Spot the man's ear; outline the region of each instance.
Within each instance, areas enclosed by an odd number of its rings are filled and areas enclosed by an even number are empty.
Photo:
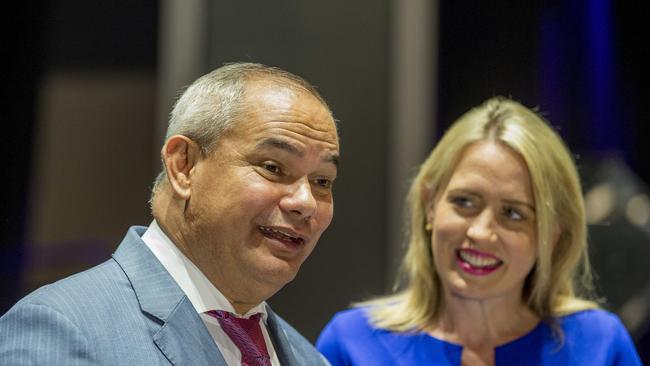
[[[175,196],[183,200],[189,200],[191,193],[191,181],[190,176],[192,171],[200,157],[200,150],[197,144],[188,137],[181,135],[174,135],[167,140],[161,151],[161,156],[167,172],[167,176]]]

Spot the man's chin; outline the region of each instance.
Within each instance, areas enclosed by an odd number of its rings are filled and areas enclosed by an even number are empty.
[[[260,274],[261,274],[260,279],[270,285],[278,288],[278,290],[295,279],[298,273],[300,266],[297,266],[280,258],[274,258],[265,268],[261,269]]]

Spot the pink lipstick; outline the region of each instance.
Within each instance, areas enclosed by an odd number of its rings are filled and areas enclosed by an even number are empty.
[[[489,275],[498,269],[503,263],[503,261],[493,255],[473,249],[465,248],[456,250],[456,260],[460,268],[467,273],[477,276]]]

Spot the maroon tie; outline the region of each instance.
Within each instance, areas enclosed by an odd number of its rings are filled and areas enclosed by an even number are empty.
[[[241,352],[242,356],[242,366],[271,366],[270,358],[267,350],[266,345],[259,323],[261,314],[257,313],[251,316],[247,319],[238,317],[228,311],[212,310],[206,313],[217,319],[222,328]]]

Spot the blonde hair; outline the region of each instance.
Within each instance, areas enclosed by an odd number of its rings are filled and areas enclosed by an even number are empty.
[[[592,281],[587,252],[587,234],[583,198],[578,174],[572,156],[559,135],[536,113],[514,101],[498,96],[471,110],[459,118],[446,133],[422,165],[410,188],[407,199],[410,209],[409,235],[408,246],[401,268],[405,283],[401,292],[362,303],[370,306],[370,318],[376,326],[396,331],[407,331],[429,327],[438,319],[444,299],[440,281],[434,265],[430,236],[426,231],[426,210],[438,193],[444,190],[465,149],[473,143],[486,140],[502,143],[522,156],[529,170],[536,204],[537,262],[525,281],[523,297],[530,309],[544,320],[581,310],[598,307],[596,303],[579,297],[592,291]],[[558,226],[561,231],[557,237]]]

